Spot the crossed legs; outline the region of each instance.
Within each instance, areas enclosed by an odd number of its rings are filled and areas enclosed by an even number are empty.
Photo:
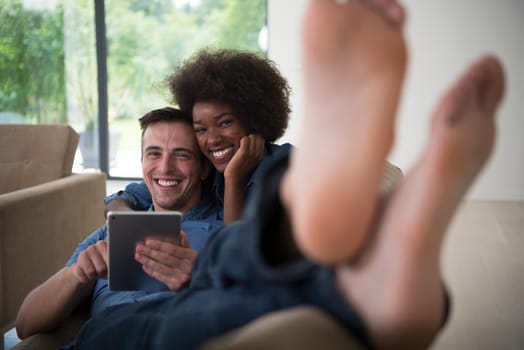
[[[377,195],[385,159],[393,141],[393,126],[406,63],[405,46],[401,32],[404,15],[402,9],[394,0],[355,1],[342,5],[330,0],[314,0],[311,4],[305,23],[305,49],[304,54],[307,112],[301,148],[293,156],[289,171],[281,185],[281,196],[290,217],[293,233],[299,249],[307,256],[320,263],[335,266],[339,286],[348,301],[361,315],[368,326],[372,340],[379,349],[420,349],[428,347],[442,323],[444,297],[439,262],[441,242],[458,204],[488,159],[494,142],[495,126],[494,115],[503,95],[504,81],[502,66],[494,57],[486,56],[473,63],[445,95],[434,112],[428,143],[420,160],[409,172],[380,213]]]

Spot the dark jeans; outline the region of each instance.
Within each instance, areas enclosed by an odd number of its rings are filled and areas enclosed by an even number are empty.
[[[193,271],[193,279],[191,287],[164,300],[140,303],[110,308],[89,321],[80,331],[76,341],[76,349],[192,349],[207,340],[239,327],[267,313],[300,305],[311,305],[321,308],[347,327],[350,332],[365,345],[370,346],[363,323],[336,289],[333,270],[315,265],[297,254],[287,254],[286,242],[291,242],[289,232],[281,229],[285,216],[278,197],[278,189],[281,178],[287,166],[287,158],[276,163],[268,172],[261,190],[248,205],[252,206],[243,219],[214,233],[201,253]]]

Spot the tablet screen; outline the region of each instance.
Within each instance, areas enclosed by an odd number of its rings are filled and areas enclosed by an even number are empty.
[[[137,243],[143,241],[148,237],[169,237],[179,239],[182,214],[176,211],[164,212],[149,211],[145,212],[129,211],[116,211],[108,213],[107,219],[108,231],[108,277],[109,289],[115,291],[143,290],[148,292],[163,291],[169,291],[168,287],[163,283],[146,274],[143,270],[141,264],[135,260],[135,248]]]

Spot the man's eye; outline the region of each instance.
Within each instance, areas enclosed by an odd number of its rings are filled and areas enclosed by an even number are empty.
[[[148,152],[147,151],[146,156],[150,158],[154,158],[160,156],[160,152]]]
[[[204,128],[198,128],[194,129],[194,130],[196,134],[201,134],[205,132],[207,130]]]
[[[176,156],[177,158],[182,159],[189,159],[192,157],[189,154],[185,153],[177,153]]]

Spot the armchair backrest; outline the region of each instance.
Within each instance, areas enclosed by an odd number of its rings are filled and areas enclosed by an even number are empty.
[[[20,189],[37,185],[71,175],[74,158],[79,139],[79,135],[69,125],[14,125],[0,125],[0,194],[14,191]]]

